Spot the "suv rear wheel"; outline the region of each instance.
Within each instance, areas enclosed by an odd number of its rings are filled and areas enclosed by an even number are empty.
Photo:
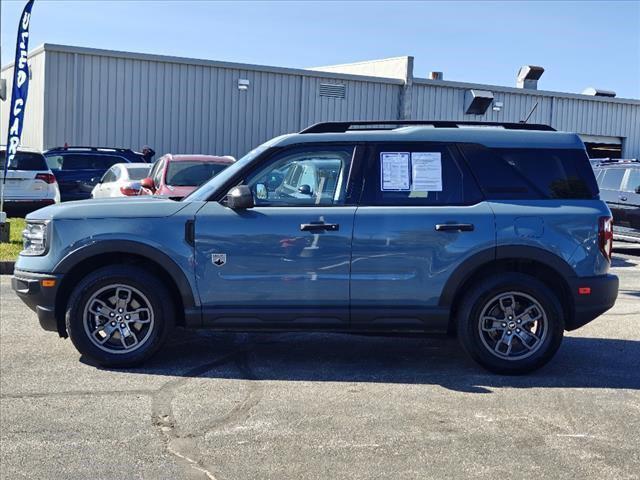
[[[143,269],[128,265],[120,265],[102,268],[91,273],[80,281],[72,293],[67,306],[66,317],[67,332],[78,351],[102,366],[111,367],[130,367],[140,364],[152,356],[163,343],[174,322],[174,311],[170,295],[165,286],[152,275]]]
[[[526,373],[541,367],[551,359],[559,347],[563,338],[564,324],[561,305],[550,289],[533,277],[518,273],[504,273],[489,278],[474,286],[464,298],[458,314],[458,335],[463,347],[471,357],[487,369],[497,373],[514,374]]]

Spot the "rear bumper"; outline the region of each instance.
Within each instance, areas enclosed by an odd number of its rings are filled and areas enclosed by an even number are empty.
[[[592,277],[578,277],[570,280],[570,286],[574,302],[574,313],[573,317],[565,326],[567,330],[574,330],[590,322],[611,308],[615,303],[618,293],[619,282],[618,277],[609,274]],[[585,289],[590,288],[590,294],[580,294],[580,289]]]
[[[12,288],[23,302],[37,314],[41,327],[46,330],[59,332],[56,316],[55,307],[56,295],[62,276],[58,275],[42,274],[15,270],[11,282]],[[44,280],[52,280],[55,282],[54,286],[47,287],[42,285]]]

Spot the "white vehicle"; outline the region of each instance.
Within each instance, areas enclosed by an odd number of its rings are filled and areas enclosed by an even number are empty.
[[[4,187],[4,194],[5,210],[11,215],[22,215],[46,206],[60,202],[60,191],[55,177],[49,168],[43,155],[37,150],[26,148],[20,148],[13,161],[7,170],[6,182],[3,187],[2,180],[4,173],[6,150],[4,146],[0,146],[0,192]]]
[[[141,188],[140,181],[148,176],[150,169],[152,165],[147,163],[118,163],[109,168],[92,190],[91,195],[92,198],[102,198],[117,197],[134,196],[139,194]]]

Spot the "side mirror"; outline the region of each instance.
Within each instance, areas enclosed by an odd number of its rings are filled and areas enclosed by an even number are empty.
[[[640,186],[639,186],[635,189],[635,193],[640,194]]]
[[[256,195],[258,199],[262,200],[266,200],[268,197],[268,190],[264,183],[258,183],[256,186]]]
[[[298,188],[298,192],[301,194],[306,195],[312,195],[311,187],[305,183]]]
[[[254,202],[253,195],[249,187],[245,185],[240,185],[231,189],[228,193],[226,199],[226,205],[230,208],[235,210],[240,209],[246,209],[254,207]]]
[[[156,187],[155,186],[153,179],[149,177],[143,178],[140,182],[141,187],[151,190],[152,190]]]

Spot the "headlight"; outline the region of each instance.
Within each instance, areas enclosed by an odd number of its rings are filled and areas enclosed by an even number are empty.
[[[25,256],[35,256],[44,255],[47,249],[48,233],[48,222],[27,222],[25,228],[22,233],[23,237],[23,250],[19,253]]]

